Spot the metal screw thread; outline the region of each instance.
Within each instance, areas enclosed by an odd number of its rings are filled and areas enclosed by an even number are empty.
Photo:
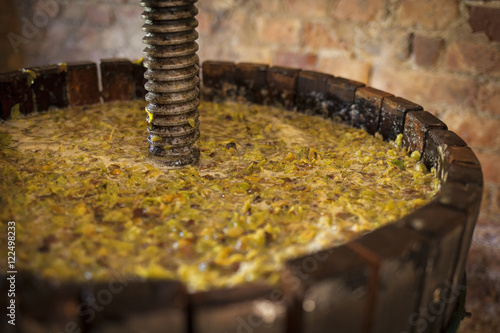
[[[185,165],[197,163],[200,155],[199,148],[194,145],[200,135],[199,128],[199,59],[196,53],[199,45],[195,42],[199,35],[194,29],[199,25],[195,17],[198,11],[194,4],[198,0],[143,0],[140,5],[144,7],[142,17],[145,21],[142,29],[146,33],[142,43],[148,44],[144,51],[144,65],[147,69],[143,76],[148,80],[144,87],[148,92],[145,98],[149,103],[146,107],[147,114],[149,151],[152,158],[161,164],[171,167],[179,167]]]

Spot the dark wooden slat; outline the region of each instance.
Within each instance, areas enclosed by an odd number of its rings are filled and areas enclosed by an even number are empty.
[[[284,270],[282,281],[287,297],[292,300],[289,315],[289,332],[303,332],[330,333],[334,327],[337,332],[354,333],[360,333],[365,332],[365,319],[368,310],[369,296],[369,283],[372,271],[372,267],[356,253],[344,245],[288,261]]]
[[[51,108],[64,108],[68,106],[66,87],[66,70],[65,66],[53,65],[44,66],[31,68],[29,69],[36,73],[36,78],[31,86],[35,97],[37,111],[45,111]]]
[[[356,90],[355,103],[351,116],[351,125],[360,128],[365,128],[368,133],[375,134],[379,128],[380,114],[382,105],[384,98],[393,96],[392,94],[369,87],[362,87]]]
[[[135,89],[134,69],[132,63],[126,59],[103,59],[100,64],[102,88],[102,95],[104,102],[115,101],[123,101],[134,99]]]
[[[425,148],[423,152],[422,157],[424,163],[428,169],[436,168],[438,175],[442,174],[442,170],[445,165],[443,162],[443,152],[450,146],[466,146],[466,144],[457,134],[453,132],[448,130],[438,129],[430,129],[427,134],[425,140]]]
[[[280,106],[291,111],[295,106],[296,88],[298,75],[302,70],[275,66],[268,70],[267,80],[269,95],[269,105]]]
[[[98,333],[116,332],[131,333],[145,331],[153,333],[169,332],[176,333],[184,333],[188,331],[188,299],[185,289],[179,282],[169,281],[133,281],[116,277],[107,282],[86,285],[82,292],[83,301],[79,311],[86,331]]]
[[[139,99],[143,100],[144,99],[147,92],[144,86],[147,81],[144,77],[144,72],[145,74],[146,69],[143,64],[143,60],[139,62],[133,62],[133,67],[134,89],[134,99]]]
[[[268,92],[267,75],[269,66],[265,64],[247,63],[240,63],[236,65],[236,82],[239,87],[239,97],[243,97],[244,101],[257,104],[267,104],[268,100]]]
[[[97,64],[90,62],[75,62],[67,64],[67,82],[68,104],[70,106],[80,106],[96,104],[100,102],[100,95],[98,81]]]
[[[74,332],[83,331],[84,327],[79,312],[81,286],[79,283],[59,282],[51,281],[34,276],[30,273],[20,272],[16,276],[16,291],[17,315],[16,324],[17,332]]]
[[[297,81],[296,100],[297,110],[304,113],[320,115],[326,117],[331,116],[328,109],[324,103],[327,91],[327,80],[334,77],[328,74],[312,71],[301,71],[298,76]]]
[[[409,319],[411,326],[417,331],[438,333],[443,323],[443,314],[448,303],[456,302],[456,298],[449,300],[449,292],[453,292],[451,289],[455,267],[459,259],[459,253],[467,216],[458,210],[443,206],[435,202],[425,206],[411,214],[407,215],[397,222],[397,225],[409,228],[428,240],[428,254],[424,282],[418,309]]]
[[[211,101],[217,101],[230,100],[235,98],[237,91],[235,78],[236,74],[236,66],[233,62],[211,61],[205,61],[202,65],[202,76],[203,80],[202,93],[204,100]]]
[[[429,112],[425,111],[410,111],[406,114],[403,135],[403,146],[407,148],[410,153],[414,151],[424,152],[427,133],[430,129],[440,129],[447,130],[447,126],[439,119]]]
[[[33,79],[30,74],[19,71],[14,71],[0,74],[0,114],[2,119],[6,120],[12,117],[13,108],[19,108],[20,113],[24,115],[32,113],[35,109],[35,108],[31,86]]]
[[[418,310],[421,292],[425,279],[425,272],[428,262],[429,244],[426,238],[412,230],[392,225],[387,225],[372,232],[348,244],[355,251],[369,263],[378,265],[374,282],[370,287],[373,295],[371,315],[365,327],[374,333],[399,333],[403,331],[410,332],[412,328],[411,319]]]
[[[283,298],[283,292],[279,289],[268,286],[258,285],[253,285],[236,287],[229,289],[214,290],[206,292],[195,293],[191,296],[192,326],[192,333],[254,332],[259,333],[285,332],[286,307]]]
[[[403,98],[394,96],[392,97],[388,97],[383,99],[381,110],[379,129],[379,132],[385,140],[395,140],[398,135],[403,133],[406,115],[410,111],[421,111],[424,109],[419,105]]]

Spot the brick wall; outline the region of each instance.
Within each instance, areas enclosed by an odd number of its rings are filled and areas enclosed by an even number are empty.
[[[317,70],[361,81],[416,102],[440,117],[473,148],[482,163],[486,184],[482,215],[500,221],[500,99],[500,1],[417,0],[199,0],[198,8],[200,56],[202,60],[212,59],[237,61],[249,61]],[[92,60],[109,57],[139,58],[143,49],[140,14],[141,10],[136,0],[23,0],[3,14],[1,30],[0,70],[65,61]]]

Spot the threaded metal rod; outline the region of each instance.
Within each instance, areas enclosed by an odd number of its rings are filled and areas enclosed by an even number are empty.
[[[144,65],[147,69],[144,76],[148,80],[144,87],[148,92],[145,98],[148,103],[146,107],[148,128],[149,155],[158,163],[171,167],[177,167],[197,163],[200,155],[199,149],[195,144],[199,136],[199,59],[196,53],[199,45],[195,42],[199,35],[194,29],[199,25],[195,17],[198,12],[195,6],[196,0],[143,0],[140,5],[144,7],[142,17],[145,21],[143,28],[145,35],[142,42],[148,45],[144,51]]]

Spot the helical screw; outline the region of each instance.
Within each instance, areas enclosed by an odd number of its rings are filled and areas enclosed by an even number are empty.
[[[144,76],[147,80],[145,88],[148,92],[145,97],[148,104],[146,108],[147,115],[149,151],[152,159],[161,164],[170,167],[178,167],[199,162],[200,149],[194,145],[199,137],[199,59],[196,53],[199,45],[195,42],[199,34],[194,30],[198,25],[195,15],[199,12],[195,6],[196,0],[143,0],[140,5],[144,7],[142,17],[145,22],[142,29],[146,33],[142,43],[148,44],[144,51],[144,65],[147,69]]]

